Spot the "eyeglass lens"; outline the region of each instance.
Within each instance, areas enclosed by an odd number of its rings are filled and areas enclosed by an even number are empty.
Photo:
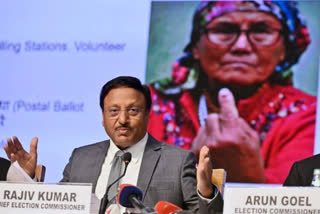
[[[248,40],[253,44],[261,46],[268,46],[273,44],[278,40],[281,30],[282,29],[276,29],[263,23],[257,23],[252,25],[247,29],[241,29],[239,25],[232,24],[228,23],[223,23],[225,24],[220,23],[220,24],[214,27],[206,29],[206,31],[209,41],[215,44],[220,45],[229,45],[235,42],[243,31],[246,35]]]

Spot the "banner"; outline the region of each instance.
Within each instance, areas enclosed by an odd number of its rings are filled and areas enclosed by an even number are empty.
[[[224,213],[229,214],[297,214],[312,213],[316,214],[320,213],[320,197],[319,199],[320,190],[319,188],[305,187],[242,187],[228,186],[225,188],[224,199]]]
[[[44,214],[42,213],[51,214],[89,214],[90,210],[91,194],[91,185],[87,184],[79,185],[81,184],[36,184],[10,183],[0,182],[0,213],[13,214],[19,213],[24,214]]]

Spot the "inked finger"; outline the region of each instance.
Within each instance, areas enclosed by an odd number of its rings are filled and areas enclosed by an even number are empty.
[[[230,90],[226,88],[222,88],[219,92],[218,96],[218,100],[220,105],[220,117],[224,120],[230,120],[234,118],[238,117],[238,112],[234,97],[231,91]]]

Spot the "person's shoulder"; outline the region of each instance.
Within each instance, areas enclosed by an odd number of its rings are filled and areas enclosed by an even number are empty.
[[[300,166],[315,168],[320,168],[320,154],[318,154],[301,160],[300,161],[296,161],[296,164]]]
[[[284,94],[287,98],[293,97],[295,99],[300,98],[298,99],[303,99],[307,101],[312,102],[316,101],[316,96],[313,95],[301,90],[301,89],[295,87],[291,85],[274,85],[272,88],[273,91],[279,91],[279,92]]]
[[[107,146],[109,142],[109,140],[104,140],[106,141],[102,141],[86,145],[79,147],[74,149],[74,151],[78,152],[82,152],[86,151],[84,152],[94,151],[102,149],[105,149]]]
[[[314,96],[292,86],[283,86],[279,85],[271,88],[272,93],[277,97],[272,100],[274,106],[282,106],[276,113],[279,117],[277,118],[287,120],[287,123],[292,124],[297,124],[293,122],[299,121],[298,125],[299,124],[303,124],[303,120],[305,122],[310,120],[315,122],[316,116],[317,100],[316,96]],[[308,124],[312,124],[309,121]],[[277,103],[277,105],[274,104]],[[290,127],[292,126],[287,126]]]
[[[167,154],[177,154],[185,156],[191,155],[194,156],[194,155],[191,151],[181,148],[177,146],[173,145],[160,141],[159,141],[153,137],[149,134],[150,140],[154,141],[157,145],[158,143],[159,148],[161,148],[162,152],[166,153]]]

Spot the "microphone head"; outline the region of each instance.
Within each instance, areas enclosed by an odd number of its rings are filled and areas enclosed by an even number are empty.
[[[123,206],[129,208],[135,208],[129,200],[129,196],[134,195],[138,200],[142,200],[142,195],[143,195],[141,190],[137,187],[133,185],[125,184],[121,184],[120,186],[120,190],[117,197],[117,202],[121,204]],[[130,156],[131,158],[131,154],[129,152]]]
[[[173,213],[173,212],[178,210],[182,210],[181,208],[169,202],[165,201],[160,201],[155,205],[154,209],[160,214],[168,214]]]
[[[130,163],[132,156],[133,155],[129,152],[125,152],[122,156],[122,159],[125,163],[126,164]]]

